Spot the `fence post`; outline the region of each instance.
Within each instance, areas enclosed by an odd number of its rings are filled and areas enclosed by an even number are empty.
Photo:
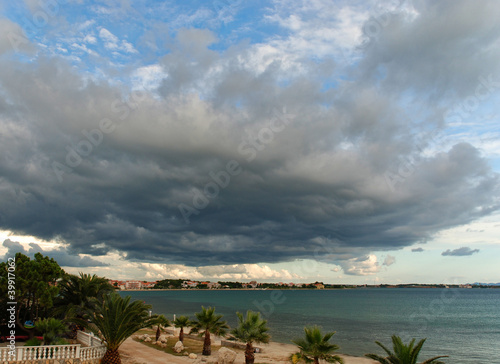
[[[18,348],[17,351],[17,357],[16,359],[17,361],[25,359],[23,357],[23,350],[24,352],[23,348]]]

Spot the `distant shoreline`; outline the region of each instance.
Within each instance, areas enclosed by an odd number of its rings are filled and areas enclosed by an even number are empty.
[[[258,288],[230,288],[208,289],[200,289],[196,288],[176,289],[177,288],[170,289],[123,289],[117,290],[121,292],[138,291],[271,291],[275,290],[284,291],[313,291],[336,290],[355,289],[355,287],[347,287],[345,288],[326,288],[322,289],[308,288],[264,288],[266,289]]]
[[[361,290],[370,289],[462,289],[466,290],[475,289],[500,289],[500,286],[475,286],[471,288],[450,286],[451,287],[435,286],[407,286],[385,287],[378,287],[371,286],[367,287],[358,287],[330,288],[330,287],[322,289],[308,288],[234,288],[205,289],[191,288],[184,288],[180,289],[176,288],[168,289],[163,288],[161,289],[117,289],[117,291],[123,292],[146,291],[220,291],[290,291],[319,291],[342,290],[346,290],[357,289]]]

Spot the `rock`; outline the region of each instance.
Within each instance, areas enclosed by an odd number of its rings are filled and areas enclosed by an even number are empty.
[[[189,353],[188,352],[184,352],[183,355],[185,356],[189,356]]]
[[[193,353],[190,353],[189,356],[190,359],[197,359],[198,355],[197,357],[197,354]]]
[[[162,342],[163,343],[167,343],[168,338],[167,337],[166,335],[161,335],[159,339],[161,343]]]
[[[218,364],[218,359],[214,356],[207,356],[209,357],[204,357],[206,358],[205,363],[208,364]]]
[[[218,364],[233,364],[235,360],[237,355],[234,351],[224,347],[223,347],[219,349],[218,354]]]
[[[181,341],[177,341],[173,349],[175,352],[179,353],[184,350],[184,346],[182,342]]]
[[[146,337],[144,340],[144,342],[152,342],[151,338],[150,337]]]

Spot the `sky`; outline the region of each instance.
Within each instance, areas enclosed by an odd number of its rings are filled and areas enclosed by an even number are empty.
[[[36,251],[55,258],[66,271],[93,273],[115,279],[181,279],[364,284],[500,282],[500,173],[500,5],[499,1],[428,0],[354,1],[310,0],[229,1],[28,0],[0,3],[0,255],[4,260],[19,251],[32,256]]]

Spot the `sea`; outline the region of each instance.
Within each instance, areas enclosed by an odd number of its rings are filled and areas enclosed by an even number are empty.
[[[186,315],[194,319],[194,313],[200,311],[202,305],[216,307],[216,313],[222,314],[232,328],[237,324],[236,312],[259,311],[267,321],[273,341],[292,344],[291,339],[303,337],[304,326],[319,325],[324,332],[336,331],[331,341],[340,346],[340,353],[357,356],[362,356],[367,353],[383,354],[383,350],[374,343],[378,341],[392,349],[391,335],[399,335],[406,343],[413,338],[426,340],[420,355],[419,362],[437,355],[449,355],[446,363],[463,364],[500,363],[500,289],[424,288],[359,288],[332,290],[166,290],[162,291],[150,290],[121,292],[122,296],[130,295],[133,300],[142,300],[151,305],[153,313],[163,314],[172,320],[173,316]]]

